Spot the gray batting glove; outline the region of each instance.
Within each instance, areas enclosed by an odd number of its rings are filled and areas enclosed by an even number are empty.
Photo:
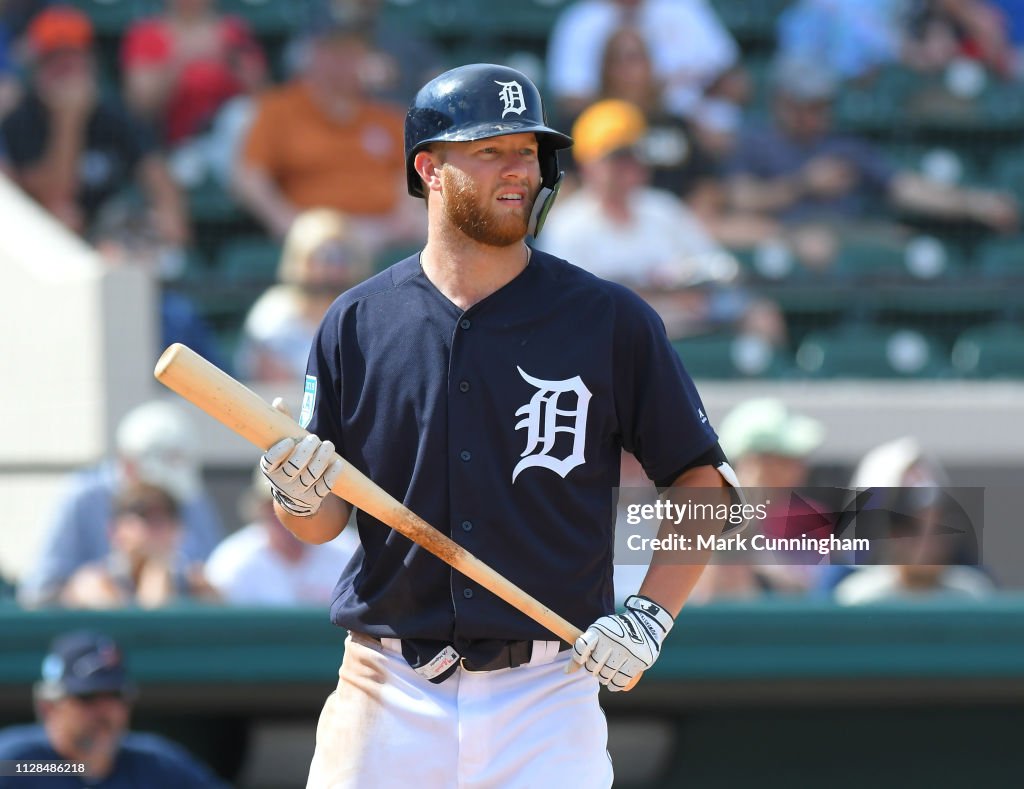
[[[660,653],[662,642],[674,624],[674,618],[659,605],[646,597],[634,595],[625,600],[625,611],[621,614],[604,616],[597,620],[575,641],[572,659],[566,671],[573,671],[583,666],[611,691],[619,691],[629,686],[635,677],[652,666]]]
[[[271,485],[273,497],[286,512],[299,517],[313,516],[317,511],[344,467],[341,459],[331,462],[335,447],[331,441],[321,441],[317,436],[310,434],[298,442],[291,438],[283,439],[268,449],[261,459],[260,466]]]

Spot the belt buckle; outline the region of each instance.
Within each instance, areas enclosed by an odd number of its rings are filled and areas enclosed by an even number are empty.
[[[487,669],[481,670],[475,670],[468,667],[466,661],[465,657],[460,656],[459,661],[460,668],[464,671],[475,674],[481,674],[488,673]]]

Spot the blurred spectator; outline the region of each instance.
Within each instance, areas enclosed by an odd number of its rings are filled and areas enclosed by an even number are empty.
[[[1013,68],[1013,51],[1008,39],[1006,21],[999,9],[989,0],[915,0],[909,7],[903,53],[903,61],[911,67],[927,71],[939,70],[962,58],[967,58],[978,62],[999,76],[1010,76]]]
[[[713,237],[729,246],[747,246],[775,233],[777,228],[774,222],[751,215],[729,216],[721,160],[731,152],[734,135],[718,133],[669,112],[665,106],[662,86],[655,76],[648,48],[641,35],[635,28],[623,27],[612,33],[604,49],[601,67],[601,97],[632,102],[643,111],[649,131],[639,145],[651,171],[651,186],[670,192],[683,199]]]
[[[371,48],[364,66],[363,74],[368,91],[377,99],[407,107],[420,87],[444,70],[445,57],[432,40],[407,27],[398,28],[382,21],[381,10],[384,0],[312,0],[310,5],[314,10],[325,7],[338,18],[345,20],[354,27],[363,31]],[[308,53],[308,38],[300,38],[290,44],[285,57],[290,73],[300,70]]]
[[[216,595],[206,582],[200,567],[182,568],[177,560],[182,528],[178,504],[164,488],[142,482],[127,484],[115,497],[109,532],[110,552],[97,562],[87,564],[77,569],[61,590],[59,602],[66,607],[103,609],[125,607],[157,608],[171,604],[181,599],[216,599]]]
[[[12,39],[11,32],[5,20],[0,16],[0,122],[21,99],[21,87],[12,50]]]
[[[34,700],[39,724],[10,727],[0,732],[0,759],[7,763],[58,760],[85,763],[85,774],[35,776],[32,783],[52,789],[70,789],[86,786],[108,789],[182,789],[219,789],[226,786],[183,748],[159,736],[127,731],[135,690],[118,645],[106,635],[85,631],[76,631],[56,637],[43,661],[41,679],[34,687]],[[24,787],[24,776],[8,776],[0,778],[0,789]]]
[[[164,283],[181,276],[185,265],[185,250],[167,243],[160,238],[156,230],[156,221],[153,214],[135,200],[117,199],[108,202],[98,214],[92,235],[92,242],[105,262],[112,266],[132,266],[140,268],[151,276],[159,290],[160,308],[160,335],[158,339],[158,352],[175,342],[183,343],[216,365],[223,368],[212,330],[189,298],[168,288]]]
[[[314,336],[327,309],[342,292],[365,279],[372,273],[371,261],[366,250],[343,215],[329,209],[314,209],[301,213],[293,223],[286,238],[278,273],[279,284],[266,291],[252,307],[245,321],[235,364],[239,376],[251,380],[291,382],[302,382]]]
[[[9,32],[12,41],[16,41],[23,35],[33,18],[47,6],[54,4],[49,0],[4,0],[0,5],[0,24],[6,27]]]
[[[240,509],[248,525],[227,537],[212,553],[206,565],[206,577],[225,602],[236,605],[276,606],[327,605],[331,602],[334,588],[342,571],[359,544],[354,527],[345,528],[339,537],[324,545],[311,545],[300,541],[280,523],[275,514],[269,485],[261,470],[257,467],[250,487],[243,498]]]
[[[832,104],[839,86],[832,75],[817,64],[783,59],[773,67],[774,125],[745,135],[731,164],[730,199],[736,210],[778,218],[791,228],[802,223],[829,223],[839,226],[869,219],[872,206],[882,198],[898,209],[938,219],[970,220],[1000,232],[1012,232],[1020,225],[1018,205],[1010,195],[985,189],[963,188],[927,179],[913,172],[894,170],[876,149],[863,140],[839,134],[832,129]]]
[[[624,26],[635,26],[640,30],[650,49],[657,77],[665,88],[665,105],[669,112],[715,127],[734,127],[738,120],[737,104],[745,101],[750,88],[740,65],[739,49],[706,0],[583,0],[567,7],[557,21],[548,42],[548,85],[565,116],[572,117],[599,96],[601,55],[613,31]]]
[[[808,484],[807,457],[823,443],[825,430],[820,422],[810,417],[793,412],[780,400],[773,398],[756,398],[739,403],[722,420],[719,427],[720,445],[732,464],[742,485],[755,488],[797,488]]]
[[[1024,78],[1024,0],[990,0],[991,4],[1002,16],[1007,37],[1012,51],[1011,56],[1011,71],[1010,76],[1018,81]]]
[[[985,0],[801,0],[783,11],[778,24],[780,56],[822,64],[844,79],[857,79],[868,75],[881,66],[899,63],[923,71],[936,71],[963,57],[978,60],[997,74],[1006,75],[1011,71],[1012,59],[1003,18],[994,4]]]
[[[782,11],[777,24],[779,57],[806,63],[813,62],[831,71],[843,79],[855,79],[865,76],[881,66],[900,61],[906,26],[906,4],[901,0],[799,0]]]
[[[123,39],[121,57],[125,97],[129,108],[139,117],[159,130],[164,141],[173,146],[201,131],[210,122],[218,108],[232,96],[252,90],[264,83],[267,73],[266,61],[260,45],[241,18],[219,14],[214,0],[165,0],[162,14],[132,23]]]
[[[948,475],[937,461],[927,455],[913,438],[905,437],[884,444],[868,452],[862,459],[854,473],[849,487],[858,489],[879,488],[889,497],[887,533],[873,559],[881,564],[853,569],[834,585],[834,598],[839,604],[850,605],[898,598],[907,599],[945,595],[980,599],[994,592],[996,587],[989,575],[979,567],[957,562],[976,561],[977,557],[964,555],[964,534],[942,528],[948,515],[943,508],[942,488],[949,485]]]
[[[26,34],[31,56],[31,83],[24,97],[3,122],[2,130],[17,184],[74,232],[86,234],[101,205],[119,191],[137,182],[152,204],[161,238],[178,245],[188,241],[189,229],[182,198],[165,165],[145,136],[120,110],[101,97],[96,71],[92,25],[83,13],[67,6],[53,6],[40,13],[31,23]]]
[[[152,400],[132,410],[119,423],[116,435],[117,458],[78,474],[72,479],[47,530],[37,561],[21,581],[18,592],[20,602],[29,608],[54,603],[62,587],[75,570],[85,564],[103,559],[110,551],[108,531],[112,518],[114,497],[129,483],[143,481],[163,487],[181,504],[181,516],[184,527],[180,548],[180,562],[183,566],[204,560],[222,537],[223,530],[212,500],[203,489],[198,461],[199,438],[186,413],[179,406]]]
[[[275,237],[283,237],[301,209],[325,206],[346,213],[374,252],[389,244],[399,244],[423,238],[426,218],[417,202],[407,196],[404,157],[404,112],[369,98],[362,75],[371,48],[361,32],[331,14],[312,25],[308,57],[301,75],[284,86],[270,90],[262,96],[236,169],[234,185],[241,200]]]
[[[832,533],[833,519],[828,517],[829,507],[813,500],[804,489],[809,483],[808,457],[823,444],[825,434],[823,425],[813,418],[793,411],[781,400],[774,398],[755,398],[737,404],[722,420],[719,426],[720,444],[733,466],[751,504],[769,500],[768,517],[756,522],[758,531],[772,537],[795,537],[803,535],[824,538]],[[778,591],[805,592],[816,584],[818,568],[804,562],[805,556],[785,564],[786,557],[778,556],[779,563],[755,568],[761,583]]]
[[[717,328],[735,326],[774,342],[781,342],[785,331],[778,311],[735,286],[739,268],[733,257],[715,242],[681,200],[669,193],[649,187],[649,171],[637,146],[648,130],[642,114],[632,103],[608,98],[586,109],[573,126],[574,154],[580,168],[581,188],[555,206],[538,243],[550,253],[575,261],[597,275],[635,289],[658,310],[673,338]]]

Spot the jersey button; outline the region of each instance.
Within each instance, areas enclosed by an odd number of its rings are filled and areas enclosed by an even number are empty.
[[[463,595],[465,599],[470,599],[474,596],[473,590],[469,588],[465,588],[463,591]]]
[[[470,451],[466,450],[462,450],[460,453],[460,457],[462,461],[466,462],[470,461],[472,456]]]
[[[459,388],[460,392],[465,393],[469,391],[471,387],[468,381],[462,380],[459,384]]]
[[[460,322],[460,327],[464,330],[468,330],[471,328],[472,322],[468,319],[463,318]]]
[[[466,532],[470,532],[473,528],[473,523],[467,520],[461,523],[461,528]]]

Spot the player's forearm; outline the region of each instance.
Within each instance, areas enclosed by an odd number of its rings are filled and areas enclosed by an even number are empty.
[[[312,515],[301,517],[290,514],[275,502],[274,509],[281,523],[296,537],[304,542],[312,544],[323,544],[337,537],[347,523],[351,514],[351,505],[330,493],[323,501],[318,511]]]
[[[677,551],[657,551],[638,593],[655,601],[674,616],[682,609],[701,576],[711,556],[709,548]],[[725,481],[716,469],[709,465],[688,469],[673,483],[672,488],[689,489],[720,489],[727,496]],[[699,544],[693,537],[698,534],[719,533],[722,523],[710,520],[685,524],[693,547]],[[665,519],[660,526],[658,537],[667,543],[670,536],[679,532],[680,526],[670,519]],[[710,497],[704,496],[701,501],[713,501]]]

